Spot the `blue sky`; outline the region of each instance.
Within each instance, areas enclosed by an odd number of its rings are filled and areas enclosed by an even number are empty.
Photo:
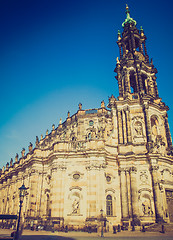
[[[125,18],[125,4],[128,3],[131,15],[137,22],[137,27],[142,26],[147,37],[147,48],[150,59],[153,58],[153,63],[158,70],[157,81],[160,96],[170,108],[168,113],[171,132],[173,132],[173,113],[172,90],[173,84],[172,73],[173,53],[172,40],[173,36],[172,17],[173,1],[169,0],[162,1],[150,0],[143,1],[121,0],[25,0],[0,0],[0,77],[1,85],[0,104],[1,108],[0,121],[0,168],[14,158],[16,153],[20,154],[23,147],[28,151],[29,142],[35,143],[35,136],[45,135],[47,128],[50,132],[53,123],[57,128],[60,118],[65,121],[68,110],[72,115],[77,111],[79,102],[83,103],[83,109],[98,108],[103,99],[107,105],[109,95],[118,96],[118,87],[114,71],[117,56],[119,55],[117,43],[117,30],[123,31],[121,25]]]

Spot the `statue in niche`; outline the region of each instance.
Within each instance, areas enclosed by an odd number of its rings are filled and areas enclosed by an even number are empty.
[[[75,198],[72,204],[72,214],[79,214],[79,198]]]
[[[141,122],[137,121],[134,125],[135,132],[137,136],[142,136],[143,135],[142,124]]]
[[[145,200],[142,204],[142,210],[144,215],[151,215],[152,214],[151,207],[149,200],[150,199],[145,199]]]

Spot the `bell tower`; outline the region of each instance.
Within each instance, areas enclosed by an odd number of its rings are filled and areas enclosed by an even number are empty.
[[[140,225],[140,222],[146,221],[151,222],[155,221],[158,222],[168,221],[168,205],[162,203],[167,201],[165,195],[170,193],[167,189],[168,178],[161,179],[166,168],[172,172],[171,168],[173,159],[173,154],[172,141],[168,121],[168,117],[167,112],[169,109],[159,96],[156,80],[157,69],[153,66],[153,61],[149,59],[146,46],[146,37],[143,28],[137,29],[136,22],[130,15],[129,7],[126,4],[126,18],[122,25],[123,32],[118,31],[118,43],[120,57],[117,60],[115,71],[119,89],[119,95],[117,99],[112,95],[109,99],[109,106],[111,109],[113,121],[115,143],[117,144],[117,154],[116,158],[118,163],[118,170],[120,182],[121,209],[122,215],[121,222],[127,226],[130,220],[135,225]],[[146,180],[142,179],[145,174]],[[169,210],[171,215],[173,210]]]
[[[165,139],[165,148],[169,154],[172,154],[172,142],[168,123],[167,114],[168,108],[159,96],[156,79],[157,69],[154,67],[152,59],[150,60],[147,52],[146,43],[146,37],[143,29],[141,26],[140,30],[136,27],[137,23],[130,15],[129,7],[126,4],[126,19],[122,24],[123,30],[122,34],[118,30],[118,39],[117,43],[119,48],[119,52],[120,58],[117,57],[117,62],[115,70],[114,70],[117,74],[116,78],[118,82],[119,92],[118,100],[115,101],[115,104],[118,111],[121,107],[128,106],[129,112],[134,113],[133,107],[137,104],[140,108],[144,119],[145,125],[146,147],[149,152],[153,151],[153,149],[157,144],[159,142],[164,145],[161,139]],[[118,124],[120,129],[121,124],[124,128],[119,130],[119,143],[130,143],[130,138],[132,143],[134,138],[130,134],[129,118],[131,114],[129,115],[125,112],[124,122]],[[161,129],[164,125],[164,130],[155,132],[154,128]],[[123,119],[124,111],[118,117]],[[133,133],[133,126],[131,131]],[[123,133],[128,130],[128,132]],[[110,103],[111,106],[111,100]]]
[[[118,30],[118,39],[117,43],[119,48],[120,56],[120,61],[117,57],[117,67],[114,69],[117,74],[116,79],[117,77],[119,88],[119,100],[124,99],[129,96],[132,99],[142,98],[146,96],[153,100],[159,98],[156,80],[157,69],[153,66],[152,59],[149,63],[149,57],[147,53],[146,42],[146,37],[142,28],[142,26],[139,31],[136,26],[136,21],[130,17],[130,12],[128,7],[126,4],[126,18],[122,25],[123,29],[122,35]]]

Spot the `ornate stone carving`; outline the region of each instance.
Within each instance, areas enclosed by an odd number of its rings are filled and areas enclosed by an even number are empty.
[[[89,162],[89,163],[86,167],[87,170],[100,170],[104,168],[106,168],[106,163],[101,162],[103,163],[99,163],[96,161],[94,162]]]
[[[147,184],[148,182],[148,176],[146,171],[141,171],[140,174],[140,178],[141,184]]]
[[[139,201],[141,205],[141,215],[146,216],[152,216],[153,214],[151,201],[152,199],[151,194],[151,190],[149,189],[144,188],[146,189],[141,189],[139,192]]]
[[[141,116],[136,116],[132,118],[132,130],[133,138],[134,142],[144,142],[146,141],[145,136],[144,124],[143,117]]]

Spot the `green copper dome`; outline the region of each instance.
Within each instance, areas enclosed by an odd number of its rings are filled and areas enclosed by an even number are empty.
[[[134,23],[136,26],[136,21],[132,18],[130,17],[130,13],[128,5],[126,3],[126,18],[124,22],[123,21],[122,26],[123,28],[125,24],[128,23]]]

